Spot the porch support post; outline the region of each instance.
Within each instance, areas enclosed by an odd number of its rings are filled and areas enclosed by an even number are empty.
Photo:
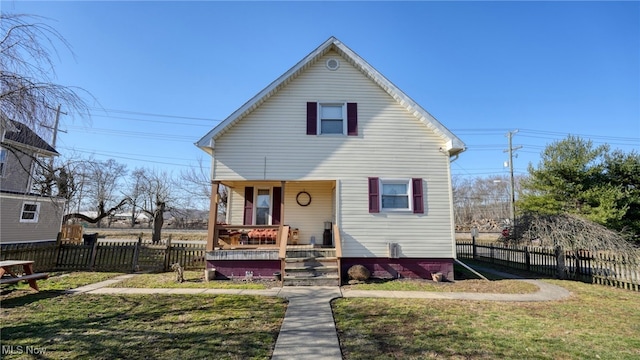
[[[282,235],[282,233],[284,225],[284,217],[285,189],[285,181],[281,181],[281,196],[280,203],[281,201],[280,208],[280,220],[278,233]]]
[[[208,224],[208,231],[207,240],[206,251],[213,251],[215,246],[217,242],[217,215],[219,203],[219,191],[220,181],[212,181],[211,193],[210,200],[210,210]]]

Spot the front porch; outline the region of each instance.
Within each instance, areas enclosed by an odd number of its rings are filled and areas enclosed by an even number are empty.
[[[339,228],[334,224],[332,230],[332,245],[292,244],[292,232],[288,226],[262,228],[255,226],[233,226],[223,225],[219,228],[223,234],[216,232],[217,246],[211,251],[206,252],[207,269],[215,269],[215,280],[222,280],[265,278],[279,278],[282,286],[309,285],[330,285],[337,286],[341,284],[340,259],[342,255]],[[251,231],[254,235],[272,232],[277,234],[274,239],[267,237],[254,239],[248,235]]]

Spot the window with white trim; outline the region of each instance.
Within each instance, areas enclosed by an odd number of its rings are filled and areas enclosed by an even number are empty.
[[[270,225],[271,221],[271,212],[270,214],[271,206],[271,200],[270,189],[258,189],[256,196],[256,212],[255,225]]]
[[[346,116],[345,103],[320,103],[319,106],[318,127],[320,130],[320,134],[346,134]]]
[[[368,197],[369,213],[391,212],[395,211],[404,212],[412,212],[415,214],[425,214],[426,196],[424,193],[423,178],[399,179],[383,179],[376,177],[368,177]]]
[[[20,222],[25,223],[34,223],[38,222],[40,207],[40,203],[34,202],[23,202],[22,209],[20,218]]]
[[[6,168],[7,150],[2,148],[0,148],[0,177],[4,177],[5,175]]]
[[[380,179],[381,211],[412,211],[412,194],[411,179]]]

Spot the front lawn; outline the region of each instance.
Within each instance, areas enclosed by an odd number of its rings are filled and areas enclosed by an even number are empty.
[[[516,294],[533,293],[538,291],[539,289],[536,285],[516,280],[501,280],[497,281],[477,280],[465,280],[453,282],[444,282],[438,283],[428,280],[406,279],[398,279],[387,281],[370,281],[366,283],[344,286],[346,288],[357,290],[373,290],[396,291],[418,291],[441,292],[459,292],[482,293],[493,293]]]
[[[256,278],[254,281],[242,281],[220,280],[204,282],[204,271],[184,271],[183,277],[185,281],[181,283],[176,281],[176,274],[172,272],[145,274],[140,274],[112,285],[112,287],[141,288],[186,288],[241,289],[264,289],[275,286],[279,286],[279,283],[270,279],[261,280]]]
[[[286,303],[284,299],[254,296],[212,295],[61,295],[47,298],[35,293],[28,296],[33,301],[2,301],[2,329],[1,338],[3,359],[28,359],[27,351],[47,359],[201,359],[207,358],[224,359],[268,359],[271,355],[285,313]]]
[[[640,359],[640,293],[607,287],[568,281],[543,280],[566,288],[572,292],[572,297],[561,301],[516,303],[443,300],[350,298],[335,299],[332,306],[344,359],[570,359]]]
[[[49,272],[49,278],[36,281],[41,292],[37,293],[29,287],[28,283],[24,282],[3,286],[1,292],[0,299],[2,302],[2,307],[4,307],[6,301],[11,299],[28,298],[30,299],[54,296],[67,290],[107,280],[123,274],[116,272],[96,272],[78,271],[76,272],[60,271],[58,272]]]

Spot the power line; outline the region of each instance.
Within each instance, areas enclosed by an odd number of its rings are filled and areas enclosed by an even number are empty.
[[[141,119],[125,117],[112,116],[108,115],[93,115],[91,116],[98,117],[103,117],[113,119],[118,119],[136,121],[140,122],[155,123],[174,125],[187,126],[203,127],[210,128],[212,127],[212,125],[206,124],[198,124],[182,123],[166,121],[154,120]]]
[[[107,153],[103,153],[94,151],[86,151],[76,150],[81,153],[85,153],[93,155],[98,155],[107,157],[112,158],[117,158],[122,159],[142,162],[147,163],[152,163],[165,165],[178,166],[190,168],[201,166],[199,165],[192,165],[181,163],[173,163],[157,161],[150,160],[146,158],[146,154],[144,159],[135,158],[124,156],[118,156]]]
[[[92,108],[89,110],[95,110],[104,112],[108,114],[109,112],[116,113],[133,115],[137,115],[153,117],[173,118],[180,119],[190,120],[205,121],[210,121],[219,122],[223,121],[219,119],[196,117],[185,116],[179,115],[174,115],[151,113],[141,112],[126,110],[111,109],[97,108]]]
[[[72,147],[61,147],[59,148],[71,151],[75,151],[83,153],[93,153],[97,150],[91,149]],[[144,154],[145,158],[149,157],[150,158],[157,158],[174,160],[185,161],[192,161],[193,159],[180,158],[154,155],[150,155]],[[123,152],[111,151],[105,152],[101,152],[102,155],[111,154],[117,154],[130,156],[141,155],[137,154],[128,152]]]
[[[72,129],[81,130],[87,133],[102,134],[113,135],[142,138],[175,141],[194,142],[195,137],[184,135],[166,134],[158,133],[140,132],[119,130],[99,128],[87,128],[79,126],[68,126],[68,129]]]
[[[556,132],[543,130],[523,129],[519,129],[523,132],[536,134],[547,135],[551,135],[563,137],[570,135],[593,139],[617,140],[624,141],[629,141],[640,142],[640,137],[621,137],[613,136],[597,135],[581,134],[565,132]]]

